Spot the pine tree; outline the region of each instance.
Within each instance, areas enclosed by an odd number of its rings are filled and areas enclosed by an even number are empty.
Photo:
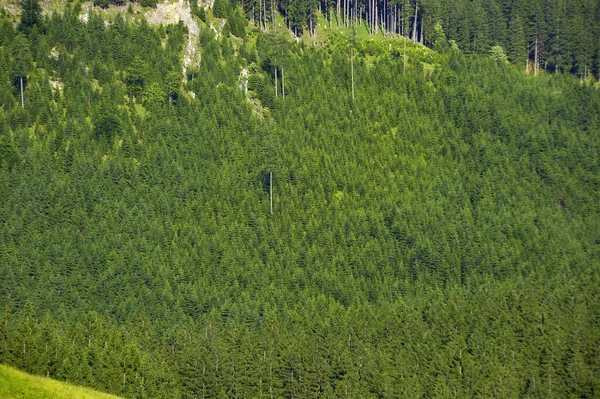
[[[24,90],[27,84],[27,77],[33,66],[33,58],[30,49],[29,42],[24,35],[17,35],[12,45],[12,55],[13,53],[11,69],[11,75],[13,83],[17,88],[17,90],[20,94],[21,105],[24,109]]]
[[[22,11],[21,16],[21,20],[19,25],[19,29],[25,32],[29,32],[30,29],[35,25],[40,25],[41,19],[41,7],[38,0],[21,0],[21,7]]]

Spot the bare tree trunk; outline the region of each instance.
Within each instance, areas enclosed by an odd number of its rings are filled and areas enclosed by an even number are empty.
[[[277,67],[275,67],[275,96],[277,99],[278,95],[278,90],[277,73]]]
[[[270,181],[270,210],[271,216],[273,213],[273,174],[271,170],[269,175]]]
[[[394,25],[394,9],[391,9],[389,3],[387,7],[388,11],[387,28],[389,33],[395,33],[393,29]]]
[[[395,34],[397,34],[399,33],[398,24],[398,12],[397,3],[395,6],[395,11],[394,26],[394,30]]]
[[[284,99],[285,97],[285,80],[284,69],[283,64],[281,69],[282,91],[282,95]]]
[[[387,0],[384,2],[384,6],[383,19],[383,29],[387,31],[389,28],[389,13]]]
[[[397,30],[397,4],[395,4],[394,7],[392,21],[392,28],[394,35],[397,35],[398,31]]]
[[[20,86],[21,100],[22,108],[24,108],[24,100],[23,83],[23,77],[20,77]]]
[[[405,23],[403,16],[402,16],[400,20],[400,33],[404,38],[405,30]],[[402,12],[403,13],[404,13],[403,9]]]
[[[407,62],[406,55],[406,42],[408,39],[404,37],[403,36],[404,46],[403,64],[403,72],[407,71],[406,70],[406,60]]]
[[[258,6],[259,5],[258,25],[259,29],[262,29],[262,0],[259,0]]]
[[[371,34],[373,34],[372,18],[373,0],[369,0],[368,4],[367,17],[369,28],[370,35]]]
[[[378,0],[372,0],[371,11],[371,28],[372,34],[376,34],[376,1]]]
[[[415,6],[415,14],[413,24],[412,38],[413,42],[417,43],[417,25],[418,7],[418,1]]]
[[[273,397],[272,390],[272,366],[270,366],[269,369],[269,393],[271,398]]]
[[[355,27],[354,22],[352,22],[351,27],[351,78],[352,98],[353,102],[355,98],[354,81],[354,65],[353,61],[354,57],[354,50],[356,35]]]
[[[394,20],[394,33],[395,31],[397,35],[400,34],[400,27],[398,26],[398,22],[400,22],[400,18],[398,16],[398,5],[396,5],[396,9],[395,14],[396,12],[396,17]]]
[[[392,12],[391,13],[392,15],[390,21],[391,22],[390,27],[391,31],[394,35],[397,33],[396,30],[396,9],[397,5],[394,5],[394,8]]]
[[[351,20],[352,10],[350,4],[351,4],[350,0],[347,0],[346,19],[347,17],[347,26],[350,26],[351,24]]]
[[[420,43],[422,44],[424,43],[423,30],[423,21],[421,21],[420,32]]]
[[[382,21],[382,29],[384,30],[384,34],[388,34],[389,24],[389,12],[388,7],[387,0],[384,0],[383,6]]]
[[[364,4],[361,4],[359,9],[358,10],[360,16],[362,17],[364,14],[365,18],[365,22],[367,22],[367,16],[366,9]]]
[[[376,0],[374,0],[375,6],[374,18],[375,26],[375,34],[379,33],[378,32],[378,1]]]
[[[354,76],[353,57],[353,47],[351,50],[351,76],[352,94],[352,100],[356,99],[355,98],[354,81]]]
[[[558,49],[559,53],[557,57],[555,68],[555,73],[557,73],[560,67],[560,61],[562,61],[562,53],[560,50],[560,20],[559,18],[559,23],[557,24],[556,43],[556,48]]]
[[[535,40],[534,59],[534,76],[537,76],[539,67],[538,45],[538,40],[537,35]]]

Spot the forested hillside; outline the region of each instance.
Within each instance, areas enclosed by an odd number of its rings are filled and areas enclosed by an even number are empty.
[[[129,21],[127,15],[92,12],[84,19],[78,2],[43,18],[33,9],[33,22],[13,24],[10,14],[0,19],[0,361],[25,370],[131,398],[300,397],[480,397],[592,398],[600,392],[600,91],[589,82],[567,73],[526,75],[523,65],[509,65],[500,53],[476,55],[469,46],[443,46],[436,52],[402,38],[357,38],[354,29],[329,29],[326,38],[314,47],[292,39],[290,33],[229,22],[221,25],[212,11],[198,12],[200,64],[183,72],[182,57],[188,38],[184,23],[162,27]]]
[[[190,2],[200,17],[204,19],[204,8],[211,4],[215,16],[239,22],[243,15],[264,30],[276,25],[276,17],[280,13],[284,16],[285,24],[295,35],[316,35],[318,24],[331,28],[361,26],[371,34],[400,35],[430,47],[445,47],[447,39],[466,53],[488,54],[494,46],[502,46],[509,60],[523,69],[535,74],[542,70],[549,72],[569,72],[586,79],[591,76],[600,77],[600,3],[596,0],[206,0],[201,0],[198,7],[194,1]],[[123,5],[133,1],[124,0],[94,0],[93,4],[105,7],[110,4]],[[141,5],[156,6],[158,0],[140,0]]]
[[[329,27],[363,25],[372,33],[400,34],[431,47],[447,38],[455,43],[466,53],[487,54],[493,46],[502,46],[512,62],[535,73],[539,70],[572,72],[582,77],[588,77],[593,73],[597,78],[600,71],[600,3],[595,0],[338,0],[240,0],[241,6],[251,18],[265,27],[269,26],[278,10],[283,13],[287,26],[298,35],[306,31],[314,35],[320,13],[326,16]],[[219,8],[229,0],[215,0],[215,8]]]

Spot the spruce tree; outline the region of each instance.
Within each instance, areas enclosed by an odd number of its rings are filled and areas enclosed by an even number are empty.
[[[21,6],[22,10],[21,19],[19,26],[19,29],[27,33],[34,25],[40,25],[41,17],[41,7],[38,0],[21,0]]]

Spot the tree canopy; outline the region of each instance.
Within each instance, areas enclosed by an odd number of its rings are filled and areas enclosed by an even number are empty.
[[[0,41],[0,362],[32,372],[132,398],[257,397],[592,397],[598,392],[600,359],[600,219],[599,182],[600,92],[591,82],[571,75],[564,58],[558,73],[524,74],[524,65],[509,64],[513,49],[482,46],[474,25],[450,26],[441,21],[436,40],[449,42],[438,53],[402,37],[362,36],[347,29],[331,29],[323,41],[312,46],[250,23],[240,38],[215,33],[208,24],[200,24],[201,63],[183,73],[180,55],[189,42],[184,24],[155,27],[116,15],[91,13],[86,23],[69,5],[63,11],[44,18],[44,31],[19,32],[9,23],[0,26],[10,39]],[[12,81],[18,64],[14,47],[23,48],[24,107]],[[423,1],[409,15],[433,13],[436,5]],[[473,17],[495,4],[473,3]],[[527,33],[530,14],[523,13],[520,20]],[[486,34],[500,34],[490,23]]]

